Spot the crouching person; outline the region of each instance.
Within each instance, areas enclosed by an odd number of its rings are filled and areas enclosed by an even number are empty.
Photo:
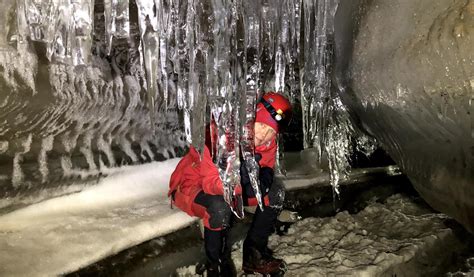
[[[195,148],[191,146],[189,152],[181,159],[171,177],[169,195],[175,205],[190,215],[202,218],[204,223],[204,245],[207,258],[206,270],[208,276],[236,276],[235,268],[231,259],[231,246],[229,242],[229,236],[232,218],[232,211],[224,199],[224,188],[217,168],[213,161],[215,145],[211,145],[216,141],[210,137],[215,133],[210,130],[216,127],[211,124],[206,131],[206,141],[202,157]],[[267,246],[269,237],[274,230],[275,223],[283,205],[284,193],[282,184],[274,182],[274,168],[277,148],[276,137],[284,122],[287,123],[291,113],[291,106],[288,100],[279,94],[271,92],[265,94],[257,105],[255,124],[255,158],[260,167],[259,172],[259,184],[261,193],[263,197],[264,209],[257,208],[243,246],[243,262],[242,269],[247,273],[275,274],[281,271],[283,261],[273,257],[272,252]],[[244,163],[240,169],[241,185],[236,187],[236,194],[241,196],[245,205],[257,205],[257,200]]]

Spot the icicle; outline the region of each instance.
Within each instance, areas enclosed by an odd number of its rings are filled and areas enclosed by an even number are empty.
[[[261,31],[260,20],[261,16],[260,1],[244,1],[244,13],[248,16],[244,22],[246,48],[245,51],[247,53],[245,69],[246,82],[245,105],[245,109],[242,113],[243,117],[243,129],[241,143],[242,160],[244,161],[259,207],[263,210],[262,194],[259,185],[259,167],[254,156],[254,127],[256,103],[259,98],[259,93],[258,86],[260,82],[259,79],[261,67],[260,61],[261,53],[260,41]]]
[[[284,1],[279,0],[283,2],[277,4],[278,10],[279,18],[277,34],[276,43],[277,44],[275,56],[275,91],[284,93],[285,89],[286,59],[285,53],[288,47],[288,43],[289,23],[288,12],[284,4]]]
[[[139,8],[139,12],[141,40],[142,53],[143,63],[146,75],[146,81],[148,101],[148,105],[150,114],[151,126],[154,130],[155,126],[155,111],[156,113],[155,104],[156,98],[159,93],[158,90],[158,75],[159,65],[158,61],[159,53],[159,39],[157,31],[157,20],[155,16],[154,5],[152,1],[141,0],[136,2]]]
[[[25,0],[17,0],[16,2],[17,30],[17,34],[13,35],[10,39],[11,42],[14,42],[22,44],[27,42],[28,29],[28,25],[26,17],[26,5]]]
[[[184,107],[185,116],[187,116],[189,121],[187,127],[186,133],[188,141],[191,141],[195,145],[201,145],[201,143],[196,141],[192,131],[197,131],[196,120],[195,116],[196,101],[200,93],[200,88],[198,78],[199,73],[196,67],[196,55],[197,51],[195,42],[196,20],[195,1],[188,1],[186,16],[186,27],[185,31],[186,35],[184,41],[184,48],[188,50],[180,56],[180,72],[187,75],[184,81],[181,85],[183,92],[186,96],[184,100]],[[187,60],[181,60],[187,58]]]
[[[112,40],[116,30],[115,20],[116,18],[116,12],[117,12],[114,6],[115,5],[117,0],[104,0],[104,11],[105,31],[105,35],[106,52],[109,56],[111,52],[112,42]]]
[[[31,40],[36,41],[40,41],[48,43],[51,43],[54,37],[56,16],[55,18],[60,0],[48,0],[44,1],[32,0],[23,0],[25,7],[25,18],[29,28],[29,36]]]
[[[288,11],[288,32],[289,32],[287,45],[285,53],[288,67],[288,71],[286,84],[288,85],[289,89],[288,94],[290,98],[290,102],[295,103],[295,100],[300,89],[297,80],[300,77],[296,75],[299,73],[295,70],[299,67],[298,59],[300,54],[300,42],[301,20],[301,1],[285,0],[285,7]]]
[[[93,16],[93,3],[88,0],[71,0],[72,8],[72,41],[71,49],[72,63],[74,65],[84,65],[89,64],[91,59],[92,43],[92,36],[93,24],[92,20]]]
[[[188,91],[189,67],[189,58],[187,55],[190,53],[188,40],[189,32],[189,17],[193,17],[192,9],[193,1],[189,1],[177,0],[174,7],[177,11],[175,23],[175,41],[176,45],[175,62],[174,60],[176,71],[178,76],[177,85],[177,97],[178,107],[184,111],[185,121],[185,133],[187,142],[191,144],[192,142],[192,117],[190,108],[193,106],[194,100],[194,94]]]
[[[58,8],[54,11],[53,15],[56,19],[53,29],[53,34],[52,42],[48,45],[47,50],[47,58],[51,61],[61,62],[65,63],[67,60],[67,50],[70,46],[68,44],[68,39],[70,31],[70,21],[71,11],[69,5],[66,5],[66,0],[58,0]]]
[[[333,33],[333,21],[337,4],[336,0],[305,0],[302,7],[304,16],[304,32],[302,62],[300,74],[301,86],[301,99],[303,110],[304,148],[315,147],[320,161],[323,152],[327,152],[330,171],[331,183],[336,194],[339,194],[338,185],[341,175],[346,175],[349,168],[350,139],[354,132],[348,114],[337,93],[332,86],[331,78],[333,42],[331,38]]]
[[[13,42],[12,39],[16,40],[16,32],[17,22],[11,20],[10,15],[12,12],[13,7],[15,7],[17,0],[5,0],[1,2],[3,6],[0,12],[0,26],[2,26],[2,29],[0,29],[0,48],[7,48]],[[18,5],[17,8],[18,11]]]
[[[129,0],[104,0],[104,13],[106,30],[106,52],[110,55],[112,47],[112,42],[113,38],[127,38],[130,36],[129,15]]]
[[[146,75],[147,92],[148,98],[148,102],[152,129],[155,125],[155,111],[156,113],[155,104],[156,98],[158,94],[157,78],[159,65],[158,64],[158,34],[152,29],[151,25],[147,25],[147,28],[142,38],[143,56],[144,64]]]
[[[218,141],[216,159],[219,169],[220,176],[224,185],[224,198],[229,205],[236,216],[243,217],[243,207],[235,205],[234,187],[240,183],[239,164],[238,134],[239,126],[238,122],[239,116],[239,109],[233,105],[236,103],[236,92],[232,85],[233,76],[231,74],[231,61],[234,57],[231,53],[237,55],[236,51],[232,49],[231,42],[236,33],[236,19],[235,7],[231,1],[227,0],[213,0],[212,2],[214,9],[214,24],[213,28],[214,34],[214,62],[212,83],[210,87],[211,101],[211,113],[218,127],[217,133]]]
[[[165,0],[155,0],[155,4],[157,8],[157,20],[159,39],[159,56],[160,70],[158,71],[160,83],[159,84],[161,88],[162,93],[161,97],[164,110],[168,110],[168,83],[169,83],[167,66],[168,58],[168,41],[172,32],[171,13],[170,8],[170,4]]]

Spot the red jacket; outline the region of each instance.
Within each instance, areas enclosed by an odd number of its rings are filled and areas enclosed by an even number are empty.
[[[202,190],[207,194],[216,195],[223,195],[223,184],[220,178],[218,170],[212,159],[208,144],[204,148],[204,152],[202,158],[196,149],[191,146],[189,151],[181,160],[172,174],[170,180],[170,189],[168,196],[172,195],[175,190],[173,203],[181,209],[191,215],[194,215],[191,208],[193,202],[196,195]],[[255,152],[263,155],[259,163],[261,167],[269,167],[273,169],[275,164],[276,152],[277,147],[276,142],[276,137],[269,144],[256,147]]]

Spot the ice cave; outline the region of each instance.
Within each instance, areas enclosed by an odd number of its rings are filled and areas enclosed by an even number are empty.
[[[205,127],[213,117],[217,127],[219,159],[227,157],[226,170],[220,172],[225,191],[232,191],[239,176],[239,160],[249,161],[249,175],[256,171],[252,133],[257,102],[264,92],[275,91],[291,100],[294,116],[285,133],[279,134],[275,179],[286,187],[287,197],[274,234],[270,237],[269,246],[286,264],[286,276],[474,276],[474,0],[27,0],[4,0],[0,18],[0,229],[0,276],[197,276],[196,268],[203,256],[200,221],[170,206],[167,189],[171,173],[191,145],[202,152],[205,138]],[[249,276],[238,270],[242,260],[242,239],[252,214],[251,208],[233,228],[232,256],[240,276]]]

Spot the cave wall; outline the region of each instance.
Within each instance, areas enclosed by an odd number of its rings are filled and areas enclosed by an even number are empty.
[[[131,39],[116,39],[109,55],[104,42],[105,31],[101,1],[96,1],[91,60],[86,64],[78,65],[61,62],[52,62],[47,59],[47,43],[28,40],[23,42],[16,39],[0,43],[0,209],[10,210],[16,206],[29,203],[82,189],[69,185],[77,181],[94,180],[107,173],[107,169],[165,159],[176,156],[186,145],[183,132],[181,116],[176,104],[175,89],[172,81],[169,85],[170,96],[164,104],[162,98],[155,100],[156,113],[152,115],[144,78],[144,73],[140,64],[139,42],[137,20],[131,22]],[[15,19],[17,14],[16,1],[6,1],[3,12],[4,40],[18,25],[7,18]]]
[[[474,86],[474,0],[413,1],[409,0],[362,0],[358,1],[340,1],[335,20],[336,60],[336,78],[343,100],[363,129],[375,137],[408,176],[419,193],[432,207],[455,218],[469,230],[474,232],[474,170],[473,166],[474,148],[473,114]]]

